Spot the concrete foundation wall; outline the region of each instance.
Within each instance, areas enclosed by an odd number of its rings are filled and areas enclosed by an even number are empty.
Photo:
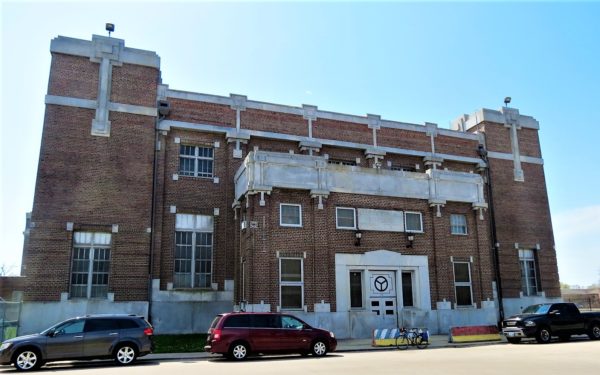
[[[177,302],[154,302],[152,305],[152,322],[156,334],[181,334],[206,333],[211,323],[215,316],[220,313],[233,311],[233,306],[232,302],[222,301],[208,302],[186,301],[181,301]]]
[[[69,318],[91,314],[133,314],[148,317],[148,302],[143,301],[129,302],[114,302],[107,300],[87,300],[75,301],[70,300],[58,302],[23,302],[22,305],[18,335],[30,334],[39,332],[59,322]]]
[[[293,314],[315,327],[333,331],[338,339],[359,338],[372,338],[372,331],[377,328],[394,328],[398,326],[427,328],[431,334],[448,334],[450,327],[458,326],[489,325],[496,325],[496,318],[497,314],[494,308],[479,309],[439,310],[424,311],[420,310],[404,310],[395,318],[383,318],[368,312],[346,312],[314,313],[294,312]]]

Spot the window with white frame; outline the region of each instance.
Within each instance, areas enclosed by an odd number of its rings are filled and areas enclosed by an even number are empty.
[[[470,262],[453,262],[455,284],[456,302],[456,306],[472,306],[472,287],[470,271]]]
[[[452,214],[450,215],[451,227],[451,234],[462,235],[466,235],[467,233],[467,224],[466,215],[458,214]]]
[[[422,219],[422,215],[418,212],[414,212],[406,211],[404,215],[405,215],[405,228],[406,232],[423,232]]]
[[[74,239],[71,278],[71,285],[70,298],[107,298],[110,260],[111,233],[85,232],[74,232]]]
[[[363,308],[363,271],[350,271],[350,308]]]
[[[280,303],[281,309],[302,309],[304,304],[303,297],[303,258],[280,258]]]
[[[186,176],[200,177],[213,178],[213,164],[214,160],[213,153],[213,148],[208,147],[184,145],[180,145],[180,159],[179,174]]]
[[[280,204],[280,226],[297,227],[302,227],[302,214],[301,205],[297,204]]]
[[[354,208],[336,207],[336,229],[356,229],[356,212]]]
[[[173,286],[177,288],[210,288],[212,281],[213,236],[213,217],[205,215],[177,214],[176,219],[174,270]]]
[[[534,250],[528,249],[519,249],[519,260],[521,272],[521,277],[522,291],[524,296],[532,296],[537,295],[538,291],[537,283],[535,255]]]

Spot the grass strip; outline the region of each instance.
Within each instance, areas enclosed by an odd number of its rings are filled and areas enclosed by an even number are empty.
[[[153,335],[154,349],[153,353],[179,353],[200,352],[204,352],[204,346],[206,342],[206,334],[182,334],[178,335]]]

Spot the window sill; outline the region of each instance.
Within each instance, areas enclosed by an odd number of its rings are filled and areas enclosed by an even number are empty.
[[[195,176],[178,174],[179,179],[183,178],[192,179],[209,180],[213,180],[215,176]]]

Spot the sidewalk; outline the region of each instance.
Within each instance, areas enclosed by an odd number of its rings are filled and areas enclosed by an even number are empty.
[[[336,352],[356,352],[365,351],[388,350],[396,350],[395,346],[381,347],[373,347],[371,344],[371,339],[343,339],[338,341]],[[462,343],[448,343],[448,335],[431,335],[429,341],[430,343],[429,348],[453,348],[492,345],[503,344],[507,342],[504,338],[500,341],[494,341]],[[191,353],[172,353],[150,354],[141,358],[141,360],[196,360],[214,358],[218,358],[218,356],[203,352],[195,352]],[[409,350],[417,348],[409,348]]]

